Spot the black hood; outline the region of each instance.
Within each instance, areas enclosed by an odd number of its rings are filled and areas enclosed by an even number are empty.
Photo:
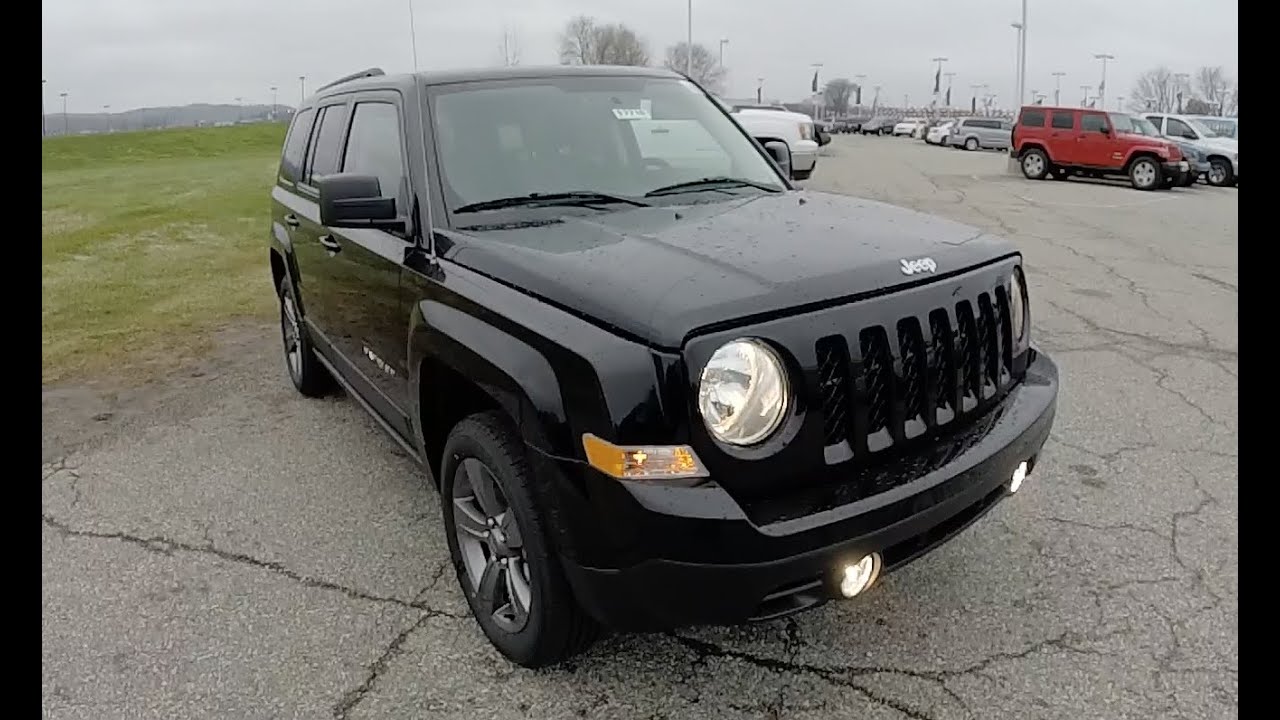
[[[969,226],[879,202],[838,195],[805,191],[754,196],[720,203],[673,207],[652,207],[558,219],[540,226],[481,231],[455,236],[456,244],[445,254],[449,259],[659,347],[678,348],[691,334],[708,325],[852,297],[967,269],[1015,253],[1010,243]],[[928,257],[936,263],[935,273],[904,274],[902,261]]]

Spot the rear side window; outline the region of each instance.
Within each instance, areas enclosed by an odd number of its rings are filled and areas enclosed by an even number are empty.
[[[295,182],[299,179],[314,118],[314,111],[309,108],[296,114],[292,123],[285,142],[279,174],[281,178],[289,182]]]
[[[1019,124],[1028,127],[1045,127],[1045,112],[1042,110],[1033,110],[1027,109],[1022,112]]]
[[[1189,139],[1198,139],[1198,135],[1185,123],[1180,120],[1173,118],[1168,118],[1166,128],[1166,134],[1176,137],[1181,137]]]
[[[322,109],[310,155],[309,165],[305,180],[307,184],[313,185],[316,178],[337,172],[346,120],[347,110],[346,105],[332,105]]]
[[[356,104],[348,137],[342,168],[343,172],[374,176],[378,178],[382,197],[396,197],[398,211],[404,213],[407,199],[400,126],[398,110],[394,104],[386,102],[362,102]]]
[[[1149,115],[1145,116],[1157,129],[1159,131],[1163,132],[1164,116],[1156,115]]]
[[[1074,113],[1069,111],[1056,111],[1051,114],[1051,127],[1059,129],[1072,129],[1074,126]]]
[[[1084,113],[1082,117],[1081,127],[1083,131],[1090,132],[1101,132],[1107,129],[1107,124],[1105,119],[1101,114],[1091,113]]]

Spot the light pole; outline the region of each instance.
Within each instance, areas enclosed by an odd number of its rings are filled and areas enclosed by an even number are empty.
[[[277,94],[278,86],[271,86],[270,90],[272,94],[272,104],[270,112],[270,117],[271,121],[276,121],[278,112]]]
[[[62,100],[62,114],[64,122],[64,136],[69,135],[69,128],[67,110],[67,102],[68,92],[61,92],[60,97]]]
[[[42,96],[41,100],[42,118],[42,138],[47,137],[47,127],[46,118],[45,101],[44,90],[47,80],[42,78]]]
[[[1102,61],[1102,71],[1101,80],[1098,89],[1099,104],[1102,109],[1106,110],[1105,91],[1106,73],[1108,60],[1114,60],[1116,56],[1105,53],[1094,54],[1094,58]]]
[[[1027,14],[1027,0],[1021,0],[1021,17],[1020,21],[1009,24],[1018,31],[1017,40],[1016,85],[1017,98],[1014,104],[1014,110],[1024,102],[1025,97]]]
[[[1080,87],[1083,93],[1083,95],[1081,103],[1081,107],[1086,107],[1088,102],[1089,92],[1093,87],[1090,85],[1081,85]]]
[[[300,105],[304,101],[306,96],[305,89],[305,82],[306,76],[301,74],[298,78],[300,83],[300,91],[301,95],[299,103]]]
[[[1060,106],[1060,96],[1061,78],[1067,74],[1061,71],[1057,71],[1052,73],[1055,79],[1054,104],[1056,106]]]
[[[1176,93],[1177,113],[1180,114],[1183,112],[1183,99],[1185,90],[1189,85],[1189,79],[1190,75],[1187,73],[1173,73],[1173,77],[1176,83]]]
[[[691,77],[692,73],[692,0],[687,0],[687,25],[686,48],[686,54],[685,73],[686,77]]]
[[[882,86],[880,85],[875,85],[873,89],[874,91],[872,107],[873,113],[878,105],[878,100]]]
[[[729,42],[728,38],[723,38],[719,40],[719,66],[722,71],[724,67],[724,48]]]
[[[409,27],[411,42],[411,49],[413,68],[415,72],[418,70],[418,61],[416,43],[416,29],[413,8],[413,0],[407,0],[409,20]]]
[[[1124,111],[1124,96],[1117,96],[1117,106],[1120,111]]]

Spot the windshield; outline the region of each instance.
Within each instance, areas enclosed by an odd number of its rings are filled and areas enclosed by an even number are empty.
[[[1135,128],[1136,118],[1127,114],[1121,113],[1109,113],[1109,117],[1114,131],[1118,133],[1139,134],[1146,134]]]
[[[654,190],[707,178],[733,178],[780,191],[784,186],[773,165],[713,102],[694,85],[682,79],[620,76],[574,76],[465,83],[432,88],[430,99],[442,187],[449,210],[502,198],[589,191],[627,198],[639,198]],[[729,190],[701,191],[711,199],[760,190],[746,183]],[[618,203],[609,209],[628,207]]]
[[[1148,119],[1131,115],[1131,119],[1133,126],[1133,133],[1153,137],[1159,137],[1160,134],[1157,128]]]
[[[1192,126],[1203,138],[1209,138],[1218,137],[1218,134],[1202,121],[1194,118],[1187,118],[1186,122]]]

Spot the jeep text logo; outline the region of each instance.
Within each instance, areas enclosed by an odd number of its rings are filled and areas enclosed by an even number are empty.
[[[901,272],[905,275],[911,275],[924,272],[933,273],[938,269],[934,259],[927,257],[912,260],[904,259],[901,260]]]

